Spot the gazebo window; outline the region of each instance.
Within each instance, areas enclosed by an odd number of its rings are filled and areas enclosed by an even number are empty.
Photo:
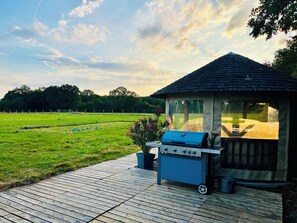
[[[277,161],[277,148],[279,131],[278,110],[278,103],[274,102],[233,101],[223,100],[222,107],[223,105],[223,111],[221,120],[222,126],[221,136],[222,138],[222,145],[226,148],[223,156],[222,157],[222,167],[229,168],[247,169],[256,170],[275,170]]]
[[[233,101],[223,100],[222,128],[222,137],[233,138],[239,138],[262,139],[272,139],[277,140],[278,138],[279,127],[278,116],[278,107],[277,103],[260,102],[238,101]]]
[[[170,121],[169,130],[194,131],[202,131],[203,129],[203,100],[199,100],[195,99],[191,100],[189,99],[185,100],[179,99],[174,99],[169,101],[169,115]]]

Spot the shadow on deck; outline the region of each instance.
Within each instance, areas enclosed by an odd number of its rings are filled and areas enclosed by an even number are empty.
[[[224,194],[215,190],[209,195],[200,195],[194,187],[180,185],[163,181],[161,186],[156,185],[156,172],[135,168],[136,162],[135,153],[123,158],[98,164],[54,177],[32,185],[11,189],[0,193],[0,222],[94,222],[214,222],[282,222],[282,199],[280,194],[241,187],[236,187],[235,194]]]

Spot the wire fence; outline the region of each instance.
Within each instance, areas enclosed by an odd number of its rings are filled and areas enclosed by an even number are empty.
[[[69,109],[70,110],[64,109],[28,109],[14,110],[8,109],[10,110],[4,110],[0,111],[0,113],[153,113],[153,111],[148,109],[124,109],[117,110],[109,109],[77,109],[73,110]]]

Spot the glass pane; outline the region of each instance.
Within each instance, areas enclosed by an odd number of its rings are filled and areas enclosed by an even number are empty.
[[[194,131],[203,131],[203,101],[201,100],[170,100],[169,105],[169,116],[170,120],[169,130],[173,130]]]
[[[278,139],[279,128],[278,113],[278,104],[271,102],[262,102],[240,101],[233,101],[223,100],[222,107],[223,105],[222,124],[222,137],[229,138],[227,137],[238,138],[267,139]]]

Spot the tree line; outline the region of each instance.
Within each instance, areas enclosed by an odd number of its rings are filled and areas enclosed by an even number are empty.
[[[32,89],[25,85],[15,89],[8,91],[0,102],[0,111],[8,112],[19,111],[17,112],[26,111],[81,111],[94,112],[92,111],[103,112],[152,112],[157,107],[161,107],[164,111],[165,104],[164,100],[150,97],[140,97],[134,92],[128,90],[124,87],[119,87],[109,92],[109,95],[104,96],[96,95],[93,91],[88,89],[81,92],[77,86],[65,84],[61,86],[50,86],[46,88],[44,87],[36,89]]]

